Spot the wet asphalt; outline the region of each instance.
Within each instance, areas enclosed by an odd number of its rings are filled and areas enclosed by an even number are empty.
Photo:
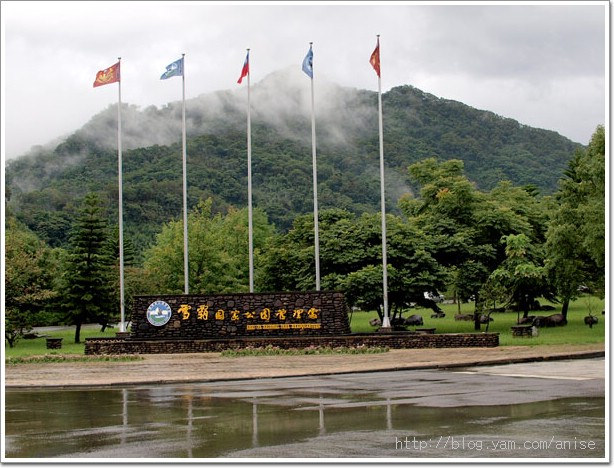
[[[74,458],[143,460],[179,458],[218,459],[222,458],[271,459],[410,458],[464,458],[468,457],[604,459],[605,453],[605,362],[603,358],[460,368],[452,370],[417,370],[201,383],[193,384],[143,385],[117,388],[58,390],[6,390],[5,457],[70,459]]]

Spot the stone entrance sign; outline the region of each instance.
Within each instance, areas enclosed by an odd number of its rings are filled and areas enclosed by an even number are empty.
[[[343,293],[337,292],[298,292],[288,293],[229,294],[221,295],[178,295],[136,296],[131,319],[131,332],[129,340],[176,340],[241,337],[341,335],[349,334],[348,309]]]

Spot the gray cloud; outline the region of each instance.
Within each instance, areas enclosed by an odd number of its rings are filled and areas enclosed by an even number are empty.
[[[605,121],[605,54],[607,2],[602,5],[541,4],[417,5],[413,3],[337,5],[231,5],[201,3],[111,2],[1,2],[4,42],[3,68],[4,156],[15,157],[31,148],[76,130],[106,107],[117,102],[116,85],[92,89],[95,72],[114,63],[122,55],[122,100],[144,109],[151,105],[162,107],[181,98],[181,79],[158,80],[166,65],[186,53],[186,95],[190,98],[219,91],[218,99],[227,94],[240,96],[245,88],[236,84],[247,46],[251,48],[253,85],[273,72],[291,67],[299,71],[310,40],[314,42],[316,87],[326,80],[343,86],[375,90],[378,82],[367,60],[375,45],[375,34],[382,34],[382,79],[384,90],[408,83],[427,92],[514,118],[525,124],[554,130],[576,141],[586,143],[595,127]],[[305,105],[303,93],[295,101],[281,100],[278,105]]]

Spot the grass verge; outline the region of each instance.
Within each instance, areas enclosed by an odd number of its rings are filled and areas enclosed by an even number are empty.
[[[119,362],[144,360],[144,357],[137,355],[111,355],[91,356],[69,355],[58,354],[50,353],[50,354],[30,356],[12,357],[7,357],[5,361],[7,365],[51,363],[80,362]]]
[[[361,346],[357,347],[316,347],[298,348],[284,349],[270,345],[265,347],[255,348],[249,347],[241,349],[231,350],[225,350],[221,352],[221,356],[226,357],[259,356],[290,355],[320,355],[343,354],[375,354],[388,352],[390,348],[384,347],[365,347]]]

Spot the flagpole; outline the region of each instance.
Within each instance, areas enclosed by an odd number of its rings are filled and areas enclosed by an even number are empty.
[[[119,251],[120,273],[120,332],[125,332],[125,311],[124,288],[124,253],[123,230],[123,191],[122,168],[122,160],[121,117],[121,57],[117,57],[120,64],[120,78],[118,81],[118,184],[119,192],[118,196],[119,212]]]
[[[378,75],[378,106],[379,136],[380,162],[381,207],[381,219],[382,241],[382,255],[383,277],[383,317],[382,328],[391,328],[388,311],[388,295],[387,272],[387,257],[386,224],[385,197],[384,166],[383,137],[382,95],[381,92],[381,66]],[[379,39],[380,35],[377,35],[378,47],[378,52],[380,55],[380,64],[381,62],[381,49],[379,49]]]
[[[249,289],[250,293],[254,293],[253,249],[253,245],[252,196],[252,181],[251,160],[252,156],[251,141],[251,115],[250,92],[250,72],[249,63],[248,61],[247,84],[247,132],[248,182],[248,232],[249,254]],[[250,49],[248,47],[247,52],[249,61],[249,53]]]
[[[312,72],[311,81],[311,110],[312,142],[312,160],[313,182],[313,200],[314,212],[314,233],[315,255],[316,290],[316,291],[320,291],[320,270],[319,247],[319,218],[318,209],[317,186],[317,175],[316,152],[315,112],[314,99],[314,83],[313,74]],[[312,49],[312,42],[310,42],[310,49]]]
[[[189,294],[189,290],[188,247],[188,227],[187,204],[187,183],[186,168],[187,164],[186,133],[186,117],[185,94],[185,52],[182,55],[182,158],[183,180],[183,226],[184,248],[184,294]]]

